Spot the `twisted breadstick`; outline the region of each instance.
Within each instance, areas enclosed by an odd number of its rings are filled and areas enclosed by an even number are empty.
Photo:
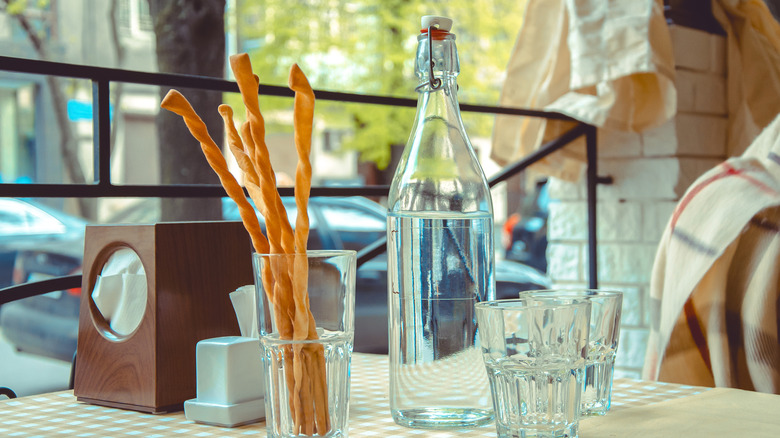
[[[176,90],[170,90],[166,95],[161,104],[162,108],[169,110],[181,116],[195,139],[199,141],[203,152],[212,168],[218,176],[223,187],[228,195],[238,205],[240,217],[250,235],[255,250],[259,252],[268,252],[269,244],[262,232],[255,211],[247,200],[241,187],[230,172],[221,151],[209,134],[205,124],[197,114],[184,96]]]
[[[317,339],[316,329],[309,307],[307,290],[308,282],[308,261],[306,255],[306,250],[309,228],[308,205],[311,183],[311,165],[309,157],[311,146],[311,126],[313,118],[314,97],[313,92],[301,70],[297,65],[292,65],[288,81],[289,87],[295,92],[294,111],[294,141],[299,160],[296,168],[295,199],[298,212],[294,236],[295,256],[294,261],[293,294],[296,311],[296,318],[294,334],[294,340]],[[305,361],[302,352],[303,344],[296,344],[294,360],[295,392],[299,397],[305,416],[295,424],[306,432],[314,428],[313,404],[322,409],[322,403],[318,400],[314,400],[309,379],[315,374],[310,370],[304,374]]]
[[[314,99],[314,94],[304,74],[296,64],[290,70],[289,86],[295,92],[294,117],[296,151],[299,159],[296,169],[295,198],[298,214],[294,231],[286,217],[286,212],[276,187],[275,176],[264,139],[265,131],[264,121],[259,109],[258,93],[259,79],[252,72],[248,54],[242,54],[229,57],[246,109],[247,121],[238,131],[233,121],[233,109],[223,104],[218,108],[226,128],[229,148],[244,175],[244,181],[247,191],[266,221],[267,238],[262,233],[255,211],[247,200],[241,187],[229,171],[220,149],[210,137],[204,124],[183,96],[172,89],[163,101],[162,107],[182,116],[190,131],[199,142],[208,162],[217,174],[228,195],[237,203],[241,217],[251,237],[256,251],[265,254],[286,254],[290,257],[266,257],[262,267],[261,280],[269,301],[273,304],[274,320],[281,339],[300,341],[317,338],[316,324],[309,307],[308,289],[308,263],[306,249],[309,231],[308,202],[311,189],[312,170],[310,160]],[[323,345],[315,344],[292,343],[283,347],[286,364],[284,371],[290,394],[289,405],[296,432],[312,436],[315,432],[323,435],[330,430]]]
[[[218,107],[218,111],[222,117],[227,131],[228,144],[231,152],[244,175],[246,181],[257,185],[259,181],[257,173],[251,160],[244,149],[244,145],[233,121],[233,110],[229,105],[223,104]]]
[[[265,132],[264,120],[259,109],[258,92],[258,78],[252,73],[250,60],[246,53],[230,56],[230,63],[246,108],[247,122],[242,127],[241,132],[247,151],[255,151],[250,157],[258,171],[261,193],[269,215],[265,217],[272,253],[294,253],[294,241],[291,227],[286,217],[286,212],[276,189],[275,176],[266,144],[264,140]],[[272,269],[275,282],[274,287],[275,311],[280,310],[289,318],[289,326],[286,318],[284,327],[279,327],[280,336],[284,339],[294,339],[296,331],[308,330],[308,316],[297,311],[294,298],[292,280],[295,276],[293,263],[287,263],[284,267],[285,258],[277,257],[272,259]],[[300,395],[300,387],[303,377],[299,366],[297,374],[295,363],[298,354],[292,353],[293,367],[285,367],[285,375],[288,386],[292,390],[291,399],[291,409],[296,431],[300,430],[302,422],[306,417]]]
[[[296,168],[295,189],[295,197],[298,213],[295,230],[295,247],[296,253],[305,254],[309,230],[308,203],[312,181],[312,168],[310,159],[314,103],[315,99],[313,91],[306,77],[297,64],[293,64],[288,80],[289,88],[295,92],[294,109],[294,141],[298,157],[298,163]]]
[[[245,147],[233,121],[233,111],[231,107],[223,104],[218,107],[218,110],[223,119],[228,135],[228,143],[231,151],[244,175],[245,183],[246,188],[257,209],[263,217],[270,217],[260,189],[258,186],[259,178],[253,163],[244,148]],[[261,281],[263,282],[263,289],[268,296],[269,302],[274,302],[274,292],[275,286],[274,277],[269,263],[262,263]]]
[[[294,140],[298,157],[298,163],[296,169],[295,196],[298,213],[295,230],[295,274],[293,288],[296,306],[296,317],[299,312],[304,312],[308,321],[307,332],[299,331],[296,324],[295,339],[317,339],[316,325],[309,307],[307,290],[308,268],[306,257],[306,249],[309,230],[308,203],[312,180],[312,168],[310,159],[314,106],[315,99],[313,91],[306,77],[296,63],[291,68],[288,80],[289,88],[295,92],[294,109]],[[312,398],[316,412],[316,426],[319,434],[323,435],[330,430],[324,358],[324,352],[320,349],[310,348],[304,361],[299,347],[296,357],[300,361],[295,364],[297,377],[297,368],[306,365],[313,393],[306,395]],[[308,427],[312,426],[308,423],[304,423]]]
[[[247,54],[243,53],[230,56],[230,63],[244,103],[248,122],[243,125],[241,132],[248,151],[253,150],[255,156],[250,156],[260,177],[260,186],[263,190],[264,200],[271,216],[266,218],[267,229],[271,219],[285,219],[285,210],[276,189],[275,176],[266,144],[264,139],[265,135],[264,119],[259,109],[257,77],[251,73],[251,63]],[[287,220],[281,220],[279,224],[281,228],[280,244],[281,250],[275,252],[294,253],[294,245],[291,226]]]

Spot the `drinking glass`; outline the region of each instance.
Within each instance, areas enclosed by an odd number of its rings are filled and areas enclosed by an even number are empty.
[[[545,290],[521,292],[519,297],[552,297],[586,299],[592,303],[590,323],[587,365],[585,371],[585,377],[582,400],[582,414],[590,416],[605,415],[610,408],[614,367],[615,359],[618,347],[620,322],[622,310],[622,292],[605,290],[582,289]]]
[[[254,254],[255,283],[258,295],[258,321],[266,390],[265,405],[268,437],[322,436],[327,437],[348,437],[349,376],[354,334],[354,319],[356,268],[356,252],[330,250],[325,251],[310,251],[305,254]]]
[[[585,365],[591,304],[587,300],[563,298],[559,299],[520,298],[509,300],[489,301],[476,304],[476,314],[480,330],[480,343],[490,383],[498,437],[577,437],[581,405],[581,390]]]

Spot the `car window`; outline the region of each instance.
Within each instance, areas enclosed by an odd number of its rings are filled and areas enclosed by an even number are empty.
[[[53,216],[26,203],[7,200],[0,202],[0,233],[8,235],[15,234],[38,234],[61,233],[65,232],[65,226]]]
[[[321,205],[321,212],[324,219],[328,224],[330,228],[336,231],[342,231],[346,230],[367,232],[376,231],[380,231],[384,232],[386,228],[386,219],[371,213],[351,206],[343,205]]]
[[[22,229],[24,225],[24,219],[22,215],[16,212],[6,211],[0,211],[0,230],[5,234],[9,234],[14,231]]]
[[[343,249],[359,250],[372,243],[386,234],[386,218],[369,210],[364,210],[354,206],[342,204],[321,204],[320,209],[323,219],[332,233],[337,234]]]

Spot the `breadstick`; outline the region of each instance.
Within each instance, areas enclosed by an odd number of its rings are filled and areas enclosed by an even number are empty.
[[[262,199],[261,192],[258,186],[258,176],[253,164],[244,148],[245,147],[233,121],[233,112],[231,106],[222,104],[217,108],[223,119],[228,135],[228,142],[230,150],[237,162],[245,177],[245,185],[250,197],[255,203],[257,209],[264,218],[269,216],[267,209]],[[269,263],[263,263],[261,270],[261,280],[263,284],[263,289],[268,297],[269,302],[274,302],[273,292],[275,287],[271,267]]]
[[[257,173],[253,163],[244,148],[245,146],[233,122],[233,112],[231,106],[223,104],[219,106],[218,110],[222,117],[228,134],[228,141],[230,150],[243,173],[245,178],[245,186],[257,209],[263,217],[268,217],[269,213],[263,200],[262,193],[258,186],[259,182]]]
[[[252,208],[234,177],[230,174],[223,156],[214,142],[208,134],[205,125],[192,108],[188,101],[177,90],[171,90],[162,101],[161,106],[183,117],[185,122],[193,135],[200,143],[208,162],[218,175],[223,186],[228,194],[238,206],[242,220],[251,237],[256,251],[262,253],[268,253],[270,249],[269,244],[262,232],[255,212]],[[261,274],[264,289],[269,296],[269,300],[274,300],[273,292],[276,288],[268,264],[265,264]],[[274,306],[275,318],[281,331],[292,334],[291,321],[282,311],[283,306]]]
[[[254,157],[250,156],[259,175],[262,198],[268,212],[266,216],[266,227],[269,237],[272,253],[293,253],[294,245],[291,228],[286,218],[286,212],[276,189],[275,177],[266,145],[264,139],[265,128],[257,97],[258,78],[251,71],[251,64],[247,54],[232,55],[230,59],[232,68],[247,110],[248,122],[242,126],[242,135],[247,151],[254,151]],[[291,295],[292,286],[290,278],[294,278],[294,267],[291,263],[286,266],[289,277],[283,274],[284,266],[274,266],[275,281],[280,287],[281,293]],[[292,339],[295,331],[303,324],[308,324],[307,318],[297,318],[294,305],[289,308],[285,307],[286,312],[293,321],[293,333],[279,333],[288,339]],[[295,301],[285,301],[290,304]]]
[[[248,151],[244,148],[251,145],[251,142],[244,144],[233,122],[233,112],[231,106],[223,104],[219,106],[219,111],[223,118],[228,134],[228,141],[230,149],[245,177],[245,186],[257,209],[264,218],[269,216],[270,214],[264,201],[261,189],[259,187],[259,178],[253,162]]]
[[[292,286],[289,274],[289,269],[293,265],[284,257],[274,257],[271,269],[274,280],[274,305],[286,316],[285,321],[278,323],[280,336],[284,339],[293,339],[295,323],[295,306],[290,293]],[[250,183],[247,188],[253,198],[260,198],[256,203],[262,204],[264,209],[263,214],[266,219],[266,226],[272,254],[285,254],[285,247],[282,237],[283,233],[282,228],[284,223],[287,223],[285,210],[272,210],[273,200],[274,195],[278,196],[274,185],[264,184],[262,188],[255,186]],[[248,145],[253,143],[252,137],[246,122],[242,127],[244,134],[244,140]],[[280,300],[277,296],[277,292],[282,295]]]
[[[308,203],[311,188],[312,170],[310,159],[314,105],[315,99],[313,91],[306,77],[296,63],[291,68],[288,80],[289,88],[295,92],[294,109],[294,140],[298,157],[298,163],[296,168],[295,197],[298,213],[295,230],[295,274],[293,288],[296,306],[296,330],[294,335],[296,339],[317,339],[316,324],[309,308],[307,289],[308,275],[308,266],[306,258],[306,249],[309,230]],[[315,391],[300,394],[303,400],[304,395],[312,397],[316,415],[316,422],[319,433],[323,434],[329,430],[322,428],[327,426],[328,407],[327,392],[323,392],[325,381],[324,368],[319,370],[320,360],[305,360],[308,376]],[[308,327],[298,327],[297,319],[308,318]],[[302,357],[302,352],[299,346],[296,357]],[[301,360],[296,365],[296,376],[298,367],[304,366]],[[306,428],[314,426],[306,422]],[[306,419],[315,420],[311,415]]]
[[[248,155],[257,170],[263,202],[269,212],[265,219],[272,253],[291,253],[295,250],[291,227],[286,219],[286,212],[276,189],[275,177],[264,138],[265,133],[264,120],[259,110],[258,93],[259,79],[252,73],[251,63],[247,54],[230,56],[230,63],[245,105],[248,122],[242,126],[241,132],[247,151],[253,151],[253,155]],[[282,339],[293,339],[295,331],[300,329],[301,320],[296,320],[296,312],[292,293],[293,263],[286,263],[283,257],[276,257],[272,267],[275,283],[274,294],[274,306],[287,316],[284,329],[279,326],[279,332]],[[291,354],[293,367],[285,366],[285,373],[288,387],[291,391],[291,410],[297,429],[304,417],[299,397],[302,370],[295,371],[295,353]]]
[[[245,105],[248,122],[242,127],[242,134],[244,142],[252,145],[246,150],[254,150],[254,156],[250,157],[253,161],[260,177],[260,185],[266,197],[265,201],[271,215],[283,219],[287,219],[283,215],[285,211],[283,205],[276,189],[275,176],[264,138],[265,134],[264,120],[259,110],[258,91],[258,81],[256,77],[251,71],[251,64],[247,53],[230,56],[230,63]],[[292,238],[292,230],[287,220],[282,220],[280,224],[282,233],[280,237],[283,251],[279,252],[294,253],[294,244]],[[268,226],[269,217],[266,217],[266,225]]]
[[[240,216],[251,238],[255,250],[259,252],[268,252],[269,244],[262,232],[255,212],[247,200],[242,189],[229,170],[220,149],[209,135],[205,124],[197,114],[184,96],[176,90],[170,90],[161,103],[161,107],[180,115],[195,139],[199,141],[204,154],[211,167],[218,176],[225,191],[238,206]]]
[[[160,106],[182,116],[191,133],[200,143],[207,160],[218,176],[223,187],[239,208],[239,212],[245,227],[249,233],[256,251],[260,253],[267,253],[271,250],[268,241],[262,233],[255,211],[246,199],[243,190],[229,171],[223,155],[216,144],[208,133],[205,125],[184,96],[176,90],[169,90]],[[262,278],[266,292],[272,294],[274,288],[273,279],[266,268]],[[284,324],[284,317],[279,322],[283,328],[292,324]]]
[[[317,339],[316,329],[313,316],[310,311],[307,292],[308,268],[305,257],[309,230],[308,203],[311,188],[312,170],[310,159],[314,103],[315,99],[313,91],[307,79],[296,63],[292,65],[288,81],[289,87],[295,92],[294,109],[294,140],[298,157],[298,163],[296,168],[295,197],[298,212],[295,230],[295,249],[296,253],[295,266],[294,292],[296,300],[296,311],[302,311],[310,321],[306,335],[306,339]]]
[[[282,207],[281,212],[274,198],[278,198],[278,194],[273,177],[272,172],[269,172],[266,162],[259,162],[252,160],[259,176],[259,185],[261,202],[266,210],[263,214],[265,218],[266,230],[270,244],[270,252],[276,254],[287,253],[282,235],[284,223],[287,223],[285,209]],[[253,149],[255,146],[249,123],[242,124],[241,132],[244,143],[248,145],[247,149]]]
[[[300,394],[299,398],[302,406],[302,417],[300,420],[296,420],[296,423],[300,423],[300,433],[310,436],[314,435],[315,424],[314,420],[315,416],[314,403],[314,399],[312,393],[311,376],[306,373],[302,374],[300,388]],[[302,364],[306,363],[303,353],[299,351],[296,353],[296,357]]]
[[[259,78],[252,73],[250,60],[247,54],[231,55],[230,62],[246,108],[247,121],[238,131],[233,121],[233,110],[227,105],[220,105],[219,110],[226,128],[229,148],[244,175],[244,184],[257,209],[265,217],[267,237],[262,233],[255,212],[238,183],[229,171],[220,149],[208,134],[206,127],[183,96],[172,89],[163,101],[162,107],[181,115],[194,137],[198,140],[209,163],[219,177],[226,192],[237,204],[244,224],[251,235],[256,252],[281,255],[263,258],[261,262],[261,280],[268,299],[272,305],[275,325],[281,339],[296,341],[282,347],[284,373],[289,396],[288,402],[296,434],[312,435],[316,432],[322,435],[330,431],[325,360],[323,345],[308,344],[304,347],[303,341],[317,339],[316,323],[310,309],[308,293],[308,263],[306,249],[309,231],[308,202],[311,189],[312,170],[310,158],[314,100],[313,91],[304,74],[296,64],[291,67],[288,86],[295,92],[294,113],[295,143],[298,160],[295,178],[295,200],[298,212],[294,230],[287,218],[285,209],[277,190],[275,176],[265,140],[265,127],[258,100]]]
[[[228,135],[228,143],[230,150],[243,173],[246,181],[250,182],[257,185],[259,181],[257,173],[252,162],[244,149],[244,145],[233,121],[233,110],[229,105],[223,104],[218,107],[218,110],[223,119]]]
[[[262,213],[266,220],[266,228],[272,253],[278,254],[291,252],[292,244],[292,233],[286,217],[286,212],[276,189],[274,174],[264,141],[260,141],[260,148],[255,142],[251,123],[245,122],[241,129],[246,151],[255,151],[254,160],[247,154],[257,170],[261,185],[258,196],[257,191],[249,184],[248,189],[253,199],[260,199],[255,204],[263,204],[265,209]],[[276,290],[280,290],[282,295],[291,295],[292,286],[290,278],[294,277],[292,270],[293,264],[281,259],[272,268],[275,281],[274,295],[277,295]],[[283,327],[280,327],[280,336],[284,339],[293,339],[294,331],[296,326],[294,301],[285,299],[279,306],[291,321],[289,326],[285,320]],[[250,75],[241,68],[248,67],[251,74],[251,65],[234,63],[234,73],[237,79],[240,78],[245,83]],[[262,115],[258,113],[257,119],[260,125],[255,131],[264,132]],[[250,83],[256,87],[256,76],[252,75]],[[294,373],[287,373],[288,380],[293,379]],[[257,100],[255,91],[249,101]],[[292,382],[288,382],[291,388],[296,387]],[[289,238],[284,237],[289,234]]]
[[[330,431],[330,424],[328,412],[327,393],[326,366],[324,356],[324,347],[320,344],[309,344],[306,350],[307,368],[310,373],[310,377],[312,384],[314,400],[321,401],[315,404],[315,417],[318,434],[323,435]]]
[[[295,230],[295,247],[296,253],[305,254],[309,230],[308,203],[312,181],[312,168],[310,160],[312,132],[314,104],[315,99],[313,91],[307,79],[296,63],[292,65],[288,81],[289,88],[295,92],[294,109],[294,141],[298,157],[298,163],[296,168],[295,189],[295,197],[298,213]]]

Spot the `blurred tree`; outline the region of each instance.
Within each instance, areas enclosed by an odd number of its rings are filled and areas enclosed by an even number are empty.
[[[303,68],[315,88],[415,98],[416,80],[413,72],[414,56],[421,14],[435,13],[453,17],[461,57],[460,102],[493,104],[497,102],[507,60],[520,25],[526,0],[430,0],[424,3],[404,0],[234,0],[231,12],[235,27],[228,30],[237,36],[237,51],[249,51],[262,84],[286,85],[289,66],[295,61]],[[154,23],[159,71],[219,77],[225,75],[225,0],[147,0]],[[325,119],[327,127],[349,133],[343,140],[342,148],[359,151],[361,160],[384,172],[385,181],[393,173],[391,162],[406,141],[413,121],[414,109],[371,105],[343,104],[320,101],[317,118]],[[179,118],[163,110],[158,118],[162,184],[216,183],[217,179],[200,153],[192,153],[199,148]],[[56,78],[48,78],[61,131],[61,151],[70,182],[83,183],[87,178],[78,161],[77,146],[66,117],[66,96]],[[214,109],[224,99],[241,107],[238,95],[194,90],[182,90],[207,124],[213,137],[219,142],[223,135],[221,120]],[[163,202],[163,220],[215,219],[220,216],[219,201],[180,199]],[[6,12],[17,19],[42,59],[48,59],[46,41],[27,19],[24,12],[31,0],[0,0]],[[489,136],[491,127],[483,118],[466,118],[467,129],[472,136]],[[261,98],[263,109],[291,109],[290,99]],[[123,65],[123,49],[117,42],[116,25],[112,19],[112,36],[119,66]],[[276,124],[273,118],[267,120],[270,132],[292,129],[287,122]],[[94,218],[94,208],[82,199],[82,215]],[[112,0],[111,18],[115,18],[117,0]],[[119,103],[120,86],[115,89],[114,102]]]
[[[148,0],[156,37],[156,49],[159,72],[176,73],[224,78],[225,66],[225,29],[224,22],[225,0]],[[162,184],[175,184],[220,183],[200,151],[199,143],[193,138],[180,117],[168,111],[159,111],[157,118],[158,143],[160,150],[160,168]],[[162,200],[161,217],[163,221],[194,220],[213,220],[222,218],[220,199],[188,198],[174,198]],[[180,89],[207,125],[212,138],[221,143],[224,130],[221,119],[216,109],[222,102],[222,93],[202,90]],[[169,91],[163,87],[161,91],[161,98]]]
[[[497,104],[506,64],[520,26],[525,6],[525,0],[431,0],[424,2],[405,0],[297,0],[242,0],[236,4],[236,31],[239,41],[238,50],[250,53],[254,68],[263,84],[286,85],[288,67],[296,61],[306,73],[314,88],[363,93],[415,98],[414,58],[421,15],[438,14],[453,18],[461,59],[460,102]],[[359,151],[361,161],[374,163],[380,171],[391,164],[393,146],[401,148],[407,140],[414,115],[414,109],[394,107],[318,102],[318,117],[325,117],[330,128],[341,128],[352,133],[343,144],[344,148]],[[491,128],[477,122],[466,128],[472,135],[490,135]],[[265,99],[260,102],[267,108],[279,108],[290,103],[277,99]],[[393,170],[391,165],[383,173],[386,183]]]
[[[78,143],[67,114],[67,100],[69,96],[65,89],[72,80],[54,76],[46,76],[46,84],[52,100],[53,110],[59,133],[59,148],[66,174],[65,181],[76,184],[84,184],[88,181],[78,157]],[[25,33],[36,54],[39,59],[49,61],[53,60],[51,56],[49,47],[51,43],[46,33],[52,25],[44,20],[42,28],[36,24],[36,20],[29,18],[28,14],[40,17],[40,11],[48,8],[48,3],[30,5],[28,0],[3,0],[4,12],[16,20]],[[96,213],[95,200],[87,198],[78,198],[79,216],[95,219]]]

